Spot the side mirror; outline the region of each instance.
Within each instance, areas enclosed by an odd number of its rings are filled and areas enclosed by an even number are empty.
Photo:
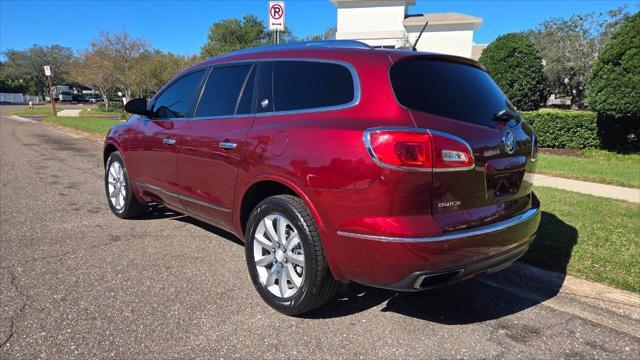
[[[147,116],[151,113],[147,110],[147,100],[143,98],[138,98],[130,100],[126,103],[124,108],[126,112],[141,115]]]

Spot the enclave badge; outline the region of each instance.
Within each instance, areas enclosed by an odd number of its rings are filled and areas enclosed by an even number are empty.
[[[505,149],[509,154],[513,154],[515,150],[516,146],[516,144],[515,139],[513,134],[510,130],[506,130],[504,134],[503,141],[504,141]]]

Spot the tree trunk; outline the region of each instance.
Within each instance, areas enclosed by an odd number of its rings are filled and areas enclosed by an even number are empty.
[[[108,95],[108,91],[103,89],[99,89],[101,95],[105,104],[105,111],[108,111],[109,103]]]
[[[124,91],[124,96],[128,102],[131,99],[132,91],[130,88],[125,88]]]

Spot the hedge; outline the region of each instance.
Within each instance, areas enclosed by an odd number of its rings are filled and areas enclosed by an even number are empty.
[[[598,129],[597,113],[588,111],[571,111],[549,110],[521,112],[524,119],[532,126],[535,131],[538,141],[539,147],[578,149],[595,148],[599,148],[601,144]]]

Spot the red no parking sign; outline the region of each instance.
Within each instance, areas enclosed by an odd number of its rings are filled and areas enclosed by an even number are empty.
[[[285,6],[284,1],[269,1],[269,29],[273,31],[281,31],[285,29]]]

